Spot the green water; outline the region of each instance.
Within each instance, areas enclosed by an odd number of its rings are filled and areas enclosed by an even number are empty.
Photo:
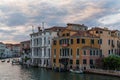
[[[29,69],[25,67],[23,67],[19,65],[11,65],[11,63],[3,62],[0,61],[0,80],[120,80],[120,78],[116,77],[106,76],[97,75],[87,74],[81,74],[67,73],[69,72],[63,73],[56,72],[49,70],[48,72],[46,69],[36,68],[29,68]]]

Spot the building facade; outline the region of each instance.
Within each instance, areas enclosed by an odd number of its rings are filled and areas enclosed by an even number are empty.
[[[42,30],[38,27],[38,32],[30,34],[31,38],[31,43],[30,41],[31,45],[31,50],[32,54],[31,52],[32,65],[34,65],[42,67],[50,67],[51,65],[51,48],[52,40],[55,36],[56,38],[58,34],[57,34],[59,30],[64,29],[61,27],[53,27],[48,29]]]
[[[4,43],[0,42],[0,58],[4,57],[6,55],[4,55],[6,47]]]
[[[71,30],[65,29],[67,30],[62,31],[59,37],[57,37],[53,39],[52,50],[52,66],[53,68],[68,69],[86,69],[95,68],[96,66],[97,60],[101,57],[100,42],[100,38],[89,33],[85,31],[79,31]]]
[[[119,35],[120,37],[119,32],[120,31],[115,31],[109,30],[106,28],[100,28],[96,27],[89,30],[90,33],[99,37],[100,37],[101,43],[100,48],[102,51],[103,58],[104,57],[108,57],[110,55],[117,54],[115,55],[120,55],[119,52],[120,54],[120,50],[119,43],[120,45],[120,40]]]

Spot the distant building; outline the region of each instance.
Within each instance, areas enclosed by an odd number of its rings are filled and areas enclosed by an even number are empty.
[[[20,56],[20,44],[13,44],[12,47],[12,52],[15,57]]]
[[[78,24],[68,23],[66,29],[77,30],[79,30],[84,31],[88,29],[88,27],[83,24]]]
[[[25,54],[23,53],[28,54],[30,53],[30,40],[26,40],[28,41],[24,41],[20,42],[20,49],[21,55],[22,53]]]
[[[5,44],[7,49],[9,49],[11,51],[12,55],[12,56],[17,57],[15,56],[20,56],[20,44]]]
[[[6,55],[4,55],[6,47],[4,43],[0,42],[0,58],[4,57]]]

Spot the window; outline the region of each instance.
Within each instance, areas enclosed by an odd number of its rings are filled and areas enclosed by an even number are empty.
[[[100,31],[100,35],[101,34],[104,32]]]
[[[98,42],[98,44],[102,44],[102,39],[99,39]]]
[[[96,31],[96,35],[98,32],[99,31]]]
[[[86,55],[86,51],[84,49],[83,54]]]
[[[56,59],[53,59],[53,62],[56,63]]]
[[[108,55],[110,55],[110,50],[108,50]]]
[[[56,56],[56,49],[54,49],[54,56]]]
[[[91,39],[91,44],[94,44],[94,39]]]
[[[79,64],[79,60],[76,60],[76,64]]]
[[[96,52],[96,55],[98,55],[98,49]]]
[[[59,40],[59,44],[61,45],[62,44],[62,40]]]
[[[77,56],[79,56],[79,49],[77,49]]]
[[[73,39],[71,39],[71,44],[73,44]]]
[[[87,63],[85,58],[84,60],[83,58],[83,64],[86,64]]]
[[[66,36],[70,36],[69,32],[68,34],[67,32]]]
[[[77,39],[77,43],[80,43],[80,39]]]
[[[93,65],[93,59],[90,59],[90,64]]]
[[[92,50],[90,50],[90,55],[92,55]]]
[[[95,50],[93,50],[93,55],[95,55]]]
[[[70,64],[73,64],[73,60],[70,60]]]
[[[85,39],[82,39],[82,44],[85,44]]]
[[[65,36],[65,34],[61,35],[64,36]]]
[[[72,55],[72,48],[71,50],[71,57]]]
[[[53,42],[53,45],[57,45],[55,44],[57,43],[55,39]]]
[[[108,45],[110,45],[110,40],[108,40]]]
[[[100,50],[100,56],[102,56],[102,50]]]

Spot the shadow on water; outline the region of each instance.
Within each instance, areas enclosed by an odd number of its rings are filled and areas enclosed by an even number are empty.
[[[62,71],[62,73],[51,71],[53,70],[48,70],[41,68],[28,68],[24,66],[16,65],[12,65],[9,63],[1,63],[0,61],[0,80],[120,80],[120,78],[108,76],[97,75],[89,74],[76,74],[67,72],[63,73]]]

